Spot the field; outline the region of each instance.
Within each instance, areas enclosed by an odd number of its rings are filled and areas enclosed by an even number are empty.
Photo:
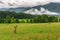
[[[60,23],[16,23],[14,24],[0,24],[0,40],[60,40]],[[16,26],[17,24],[17,33],[15,33],[13,32],[15,24]]]

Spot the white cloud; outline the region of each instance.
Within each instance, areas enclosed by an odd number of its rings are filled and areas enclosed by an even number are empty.
[[[60,2],[60,0],[0,0],[0,8],[4,7],[8,8],[6,7],[14,7],[12,8],[17,7],[30,7],[39,5],[43,5],[51,2]]]
[[[49,11],[43,8],[42,8],[39,10],[33,8],[31,9],[30,9],[24,12],[28,14],[29,13],[30,14],[37,15],[41,14],[40,15],[44,14],[51,15],[59,15],[59,13]]]

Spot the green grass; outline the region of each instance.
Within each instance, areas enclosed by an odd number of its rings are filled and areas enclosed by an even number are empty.
[[[52,24],[46,23],[17,23],[13,24],[0,24],[0,40],[60,40],[60,23],[50,23]],[[15,25],[19,26],[17,28],[17,33],[16,34],[13,32],[14,28]]]

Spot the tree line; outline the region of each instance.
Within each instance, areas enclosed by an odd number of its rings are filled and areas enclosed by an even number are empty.
[[[6,18],[4,18],[0,17],[0,23],[19,23],[19,22],[18,18],[10,17],[11,16],[6,16]]]
[[[50,16],[43,14],[45,15],[40,15],[36,16],[33,20],[34,23],[42,23],[53,22],[59,22],[60,20],[58,17],[54,16]]]
[[[43,14],[45,15],[34,15],[23,13],[19,12],[21,13],[12,12],[6,11],[0,11],[0,23],[46,23],[50,22],[48,23],[53,22],[60,22],[60,19],[58,17],[54,16],[50,16]],[[23,19],[25,20],[20,20]]]

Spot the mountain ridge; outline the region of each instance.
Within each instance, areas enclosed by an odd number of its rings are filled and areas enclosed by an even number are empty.
[[[60,13],[60,3],[50,3],[45,5],[39,5],[40,6],[28,7],[28,8],[24,8],[23,6],[22,8],[12,8],[12,9],[19,9],[22,10],[23,13],[23,10],[26,11],[26,10],[29,10],[29,9],[34,8],[40,10],[41,7],[42,7],[52,12],[57,12],[57,13]],[[11,8],[7,10],[11,10]],[[23,10],[22,9],[23,9]]]
[[[60,13],[60,3],[51,3],[44,5],[40,5],[32,7],[23,7],[11,8],[6,9],[5,7],[6,10],[5,11],[11,11],[22,12],[26,11],[32,8],[40,10],[42,6],[45,10],[46,9],[49,11],[53,12]],[[4,10],[4,7],[3,9]],[[2,9],[1,9],[1,10],[2,10]]]

